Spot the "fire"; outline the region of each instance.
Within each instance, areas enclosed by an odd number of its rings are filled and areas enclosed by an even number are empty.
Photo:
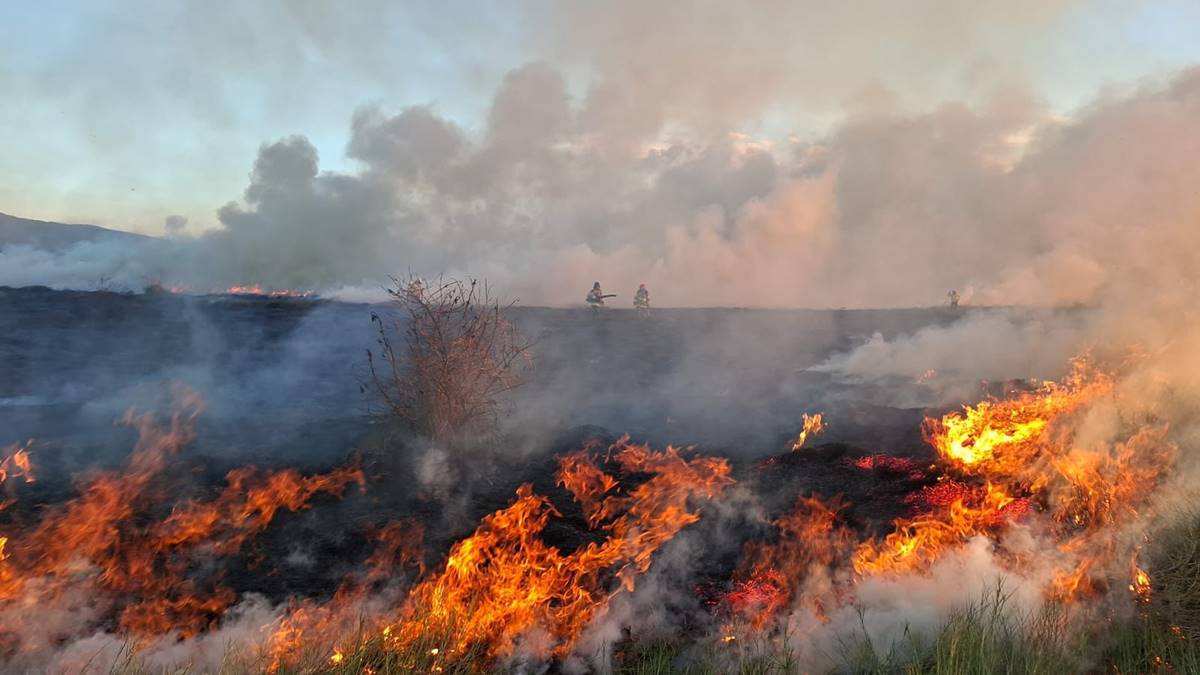
[[[376,549],[367,561],[363,572],[351,576],[343,581],[331,599],[323,603],[294,601],[288,611],[270,631],[268,650],[270,657],[268,672],[277,672],[295,655],[314,645],[333,645],[356,631],[363,619],[362,612],[369,598],[390,598],[397,590],[395,583],[405,578],[405,572],[414,568],[423,574],[423,550],[424,528],[418,523],[410,521],[391,521],[375,534]],[[339,664],[346,652],[340,647],[334,647],[331,663]],[[385,628],[382,635],[385,639],[390,636],[391,628]]]
[[[28,450],[33,441],[28,441],[23,444],[15,444],[0,451],[3,455],[3,459],[0,459],[0,485],[6,482],[11,478],[22,478],[25,483],[31,483],[35,481],[35,476],[30,461]]]
[[[490,656],[509,655],[520,637],[536,627],[553,636],[552,653],[565,654],[591,619],[603,612],[613,594],[634,589],[637,576],[648,569],[654,552],[701,516],[689,507],[691,499],[712,499],[732,483],[727,461],[709,458],[687,459],[672,447],[658,453],[623,439],[608,450],[620,474],[648,474],[651,478],[628,490],[606,474],[586,450],[561,458],[557,481],[576,497],[590,526],[607,537],[565,553],[543,542],[540,536],[552,517],[560,515],[547,498],[535,494],[529,484],[519,487],[514,503],[484,518],[474,534],[453,546],[442,569],[413,588],[396,622],[387,627],[387,645],[400,650],[419,641],[422,635],[453,634],[451,652],[463,653],[480,644]]]
[[[124,422],[138,430],[138,440],[123,471],[100,471],[80,480],[79,495],[62,505],[46,508],[36,523],[27,528],[4,531],[4,554],[0,564],[0,600],[25,607],[55,607],[71,612],[81,597],[99,621],[110,622],[127,635],[193,635],[211,626],[235,600],[235,594],[222,581],[219,567],[196,565],[196,558],[224,557],[238,553],[247,539],[267,527],[279,510],[301,510],[317,492],[340,495],[349,484],[365,482],[361,471],[351,466],[308,478],[292,470],[264,474],[251,468],[233,470],[226,478],[227,486],[213,499],[197,498],[175,504],[164,518],[162,506],[171,504],[171,480],[167,477],[177,455],[193,438],[194,423],[204,406],[192,391],[179,389],[175,409],[165,426],[150,415],[127,415]]]
[[[1073,561],[1056,573],[1047,588],[1047,595],[1063,602],[1101,592],[1117,572],[1116,546],[1106,528],[1133,520],[1148,493],[1170,466],[1176,449],[1166,437],[1166,426],[1149,422],[1151,415],[1122,416],[1120,436],[1111,443],[1084,445],[1076,433],[1081,417],[1098,405],[1120,403],[1112,376],[1095,370],[1081,358],[1062,382],[1046,382],[1035,391],[1019,393],[1005,400],[983,402],[937,419],[925,420],[925,439],[943,456],[949,472],[945,479],[912,495],[909,502],[925,509],[916,516],[896,520],[895,530],[881,541],[866,541],[856,549],[852,565],[859,576],[924,571],[948,551],[979,535],[996,540],[1010,524],[1032,513],[1044,514],[1044,527],[1060,554]],[[1149,594],[1149,577],[1134,563],[1131,590],[1141,599]],[[972,482],[983,480],[986,485],[972,488]]]
[[[861,575],[921,571],[928,569],[945,551],[963,543],[974,536],[988,534],[1006,524],[1005,508],[1015,500],[998,486],[988,485],[982,499],[977,503],[967,497],[959,498],[949,505],[912,518],[904,518],[896,521],[895,530],[881,542],[869,540],[859,545],[855,553],[853,563],[855,572]]]
[[[803,447],[810,435],[815,435],[821,433],[826,428],[823,418],[823,414],[818,412],[811,416],[806,413],[802,415],[803,423],[802,429],[792,446],[792,451],[797,451]]]
[[[258,285],[236,285],[223,290],[222,293],[232,295],[253,295],[273,297],[294,297],[298,298],[309,297],[314,295],[313,291],[288,289],[268,289]]]
[[[827,575],[835,564],[841,562],[852,546],[852,534],[839,522],[839,514],[846,507],[839,499],[826,503],[816,497],[800,498],[793,510],[772,522],[778,533],[778,538],[775,542],[753,541],[745,546],[742,559],[734,575],[733,590],[725,595],[724,600],[734,618],[759,632],[772,621],[779,612],[786,609],[799,599],[806,582],[814,576]],[[824,609],[814,595],[807,599],[820,616]]]
[[[1013,463],[1034,459],[1045,446],[1041,441],[1050,422],[1113,392],[1113,380],[1108,375],[1090,370],[1085,361],[1077,360],[1073,365],[1073,371],[1063,383],[1045,382],[1039,390],[1025,393],[1003,401],[984,401],[973,407],[967,406],[962,413],[951,413],[938,420],[927,420],[924,429],[926,439],[946,458],[969,473],[986,460],[991,468],[997,460]]]
[[[1152,590],[1150,577],[1148,573],[1138,565],[1136,553],[1131,560],[1130,564],[1131,570],[1131,582],[1128,588],[1132,592],[1139,603],[1145,604],[1150,602]]]
[[[1114,378],[1079,361],[1066,379],[924,421],[923,433],[940,458],[934,463],[877,453],[847,458],[839,471],[873,471],[872,484],[906,491],[907,511],[882,538],[861,539],[849,525],[866,519],[841,500],[804,496],[770,522],[771,536],[745,544],[731,578],[719,582],[717,642],[752,645],[753,634],[778,634],[796,608],[818,623],[850,605],[858,582],[873,577],[927,574],[945,556],[982,536],[995,545],[997,564],[1014,571],[1031,562],[1028,554],[1005,551],[1006,533],[1027,532],[1048,543],[1045,596],[1064,603],[1121,590],[1126,584],[1137,602],[1149,603],[1153,583],[1132,549],[1115,535],[1145,509],[1146,495],[1170,467],[1175,451],[1164,426],[1121,398]],[[370,643],[403,669],[448,672],[472,655],[496,663],[517,651],[544,659],[568,657],[589,624],[606,616],[612,598],[634,591],[661,549],[702,516],[701,505],[721,497],[734,482],[728,461],[670,447],[658,452],[623,438],[602,452],[589,448],[558,458],[556,483],[574,498],[570,510],[522,484],[509,504],[485,516],[471,535],[453,544],[440,565],[427,574],[421,524],[391,521],[373,533],[375,549],[364,566],[344,578],[330,599],[289,599],[265,630],[264,667],[270,672],[292,670],[300,653],[312,653],[326,668],[360,667],[359,649]],[[125,468],[80,476],[74,499],[39,510],[36,517],[0,526],[0,600],[10,608],[46,606],[94,613],[96,630],[114,630],[124,636],[193,636],[217,626],[238,597],[222,575],[222,561],[241,555],[282,512],[306,509],[320,495],[339,497],[366,478],[356,465],[310,476],[293,469],[266,471],[246,466],[228,472],[220,489],[185,491],[171,470],[190,441],[204,403],[183,389],[168,421],[131,413],[124,419],[139,435]],[[12,494],[35,477],[26,444],[6,449],[0,462],[0,480]],[[825,428],[822,413],[806,415],[792,452]],[[1107,415],[1105,441],[1080,431],[1090,416]],[[559,518],[587,526],[577,541],[563,542]],[[805,456],[782,454],[798,463]]]
[[[878,471],[882,473],[899,474],[905,475],[912,479],[918,480],[924,476],[922,469],[914,460],[906,458],[877,453],[860,457],[852,460],[847,460],[853,467],[866,471]]]

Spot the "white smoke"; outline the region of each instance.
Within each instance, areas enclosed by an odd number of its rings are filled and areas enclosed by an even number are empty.
[[[949,104],[918,114],[873,111],[853,114],[819,142],[751,143],[741,134],[679,135],[665,119],[643,143],[615,147],[605,141],[590,98],[576,99],[557,69],[539,62],[510,72],[495,94],[486,127],[475,135],[419,105],[390,116],[373,107],[354,118],[347,154],[362,165],[356,173],[321,172],[314,146],[299,135],[262,146],[242,201],[219,209],[223,229],[172,246],[133,252],[81,246],[57,257],[22,249],[6,249],[3,284],[36,283],[78,287],[103,274],[132,282],[162,273],[164,282],[202,289],[240,284],[317,288],[376,286],[397,270],[481,276],[528,304],[574,304],[595,278],[624,293],[646,281],[659,305],[724,305],[841,307],[926,305],[939,302],[950,288],[974,288],[972,304],[1087,304],[1187,298],[1198,290],[1193,156],[1200,147],[1200,72],[1187,71],[1165,86],[1151,86],[1122,98],[1103,98],[1068,122],[1047,116],[1025,95],[1006,94],[978,104]]]
[[[851,351],[835,355],[810,370],[831,373],[850,382],[868,382],[881,378],[893,378],[921,385],[930,391],[924,405],[936,405],[969,400],[978,394],[980,381],[1035,380],[1056,379],[1066,372],[1071,358],[1082,353],[1095,340],[1097,317],[1096,312],[1075,312],[1003,309],[968,312],[951,324],[927,326],[910,335],[900,335],[888,340],[878,332]],[[911,405],[911,387],[892,386],[895,405]]]

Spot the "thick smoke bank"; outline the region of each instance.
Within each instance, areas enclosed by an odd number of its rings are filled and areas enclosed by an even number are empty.
[[[219,209],[223,230],[137,252],[84,245],[58,257],[15,248],[6,250],[1,282],[85,286],[104,276],[133,287],[150,278],[203,290],[247,283],[279,288],[377,287],[389,272],[454,273],[486,277],[525,303],[574,304],[595,278],[621,294],[646,281],[659,305],[866,306],[927,305],[941,300],[949,288],[970,289],[973,304],[1165,303],[1196,292],[1196,152],[1200,147],[1200,71],[1184,72],[1168,85],[1098,102],[1069,121],[1049,120],[1028,97],[1007,93],[980,105],[951,104],[920,114],[869,111],[854,114],[819,142],[756,140],[732,133],[697,136],[662,118],[637,134],[606,126],[599,92],[574,98],[561,72],[539,62],[510,72],[495,94],[485,128],[472,134],[421,105],[390,115],[374,107],[356,114],[347,151],[362,167],[353,174],[322,172],[313,145],[299,135],[263,145],[242,200]]]

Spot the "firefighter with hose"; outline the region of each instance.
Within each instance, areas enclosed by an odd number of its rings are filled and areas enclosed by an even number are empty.
[[[598,313],[599,309],[604,307],[606,298],[616,297],[615,294],[604,294],[601,289],[600,282],[596,281],[586,297],[586,301],[594,314]]]

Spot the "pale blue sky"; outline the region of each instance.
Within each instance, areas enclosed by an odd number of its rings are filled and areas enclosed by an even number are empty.
[[[0,7],[0,211],[36,218],[87,222],[157,233],[166,214],[185,214],[196,229],[215,225],[215,208],[240,196],[259,144],[288,134],[303,133],[319,148],[324,169],[351,169],[342,154],[353,110],[372,102],[392,111],[411,104],[428,104],[470,130],[482,127],[492,90],[507,70],[537,58],[562,67],[579,93],[605,64],[605,45],[574,43],[590,27],[565,24],[549,3],[427,2],[156,2],[148,0],[59,0],[48,2],[9,2]],[[968,45],[942,47],[941,61],[829,63],[848,94],[880,81],[917,106],[972,94],[962,73],[983,70],[1027,84],[1057,110],[1069,113],[1104,87],[1163,77],[1200,59],[1200,3],[1190,0],[1135,3],[1100,0],[1072,4],[1023,30],[1018,20],[993,33],[976,25]],[[739,129],[772,135],[817,133],[838,119],[838,107],[829,103],[841,90],[827,88],[826,97],[765,96],[762,108],[740,118]],[[863,26],[871,2],[837,30],[852,51],[856,40],[890,40],[887,26]],[[654,40],[670,40],[671,26],[652,27],[638,54],[653,54]],[[897,31],[895,53],[906,54],[903,42],[920,34]],[[933,11],[920,21],[938,22],[943,14]],[[963,50],[963,63],[954,63],[954,48]]]

